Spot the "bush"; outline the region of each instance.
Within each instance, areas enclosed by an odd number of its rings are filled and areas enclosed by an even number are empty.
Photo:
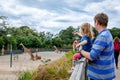
[[[33,78],[37,75],[37,71],[31,72],[33,71],[25,71],[27,72],[23,72],[19,78],[19,80],[33,80]]]
[[[32,80],[32,73],[30,72],[24,72],[21,76],[19,80],[29,80],[27,79]]]

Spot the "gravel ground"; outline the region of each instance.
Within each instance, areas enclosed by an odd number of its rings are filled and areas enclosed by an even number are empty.
[[[38,55],[41,56],[41,57],[43,59],[39,60],[34,61],[30,60],[30,56],[28,54],[24,54],[23,52],[23,54],[19,54],[18,57],[18,61],[16,58],[14,61],[14,56],[15,56],[17,55],[13,55],[13,61],[11,69],[10,66],[10,55],[2,56],[0,56],[0,80],[18,80],[18,76],[21,72],[22,71],[33,70],[38,69],[36,68],[40,65],[44,65],[45,64],[44,61],[46,61],[48,59],[52,60],[48,62],[48,63],[57,59],[58,59],[64,55],[64,52],[59,53],[51,52],[38,52]]]

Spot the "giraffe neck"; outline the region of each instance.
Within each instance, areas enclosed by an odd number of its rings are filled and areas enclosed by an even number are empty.
[[[26,48],[22,43],[22,47],[25,49]]]

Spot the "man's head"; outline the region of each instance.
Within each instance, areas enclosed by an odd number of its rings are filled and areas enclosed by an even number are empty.
[[[98,30],[98,26],[103,26],[101,27],[106,28],[108,23],[108,16],[104,13],[99,13],[95,15],[94,20],[95,26]]]

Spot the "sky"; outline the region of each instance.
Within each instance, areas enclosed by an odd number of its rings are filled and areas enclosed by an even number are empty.
[[[0,0],[0,16],[7,16],[9,25],[16,27],[24,26],[28,26],[32,29],[36,29],[39,32],[45,31],[46,32],[50,32],[54,34],[56,34],[60,31],[69,27],[69,26],[73,26],[75,29],[83,23],[88,22],[92,25],[94,26],[94,21],[93,19],[96,14],[101,12],[106,13],[109,17],[109,19],[108,28],[119,27],[120,21],[120,0]]]

